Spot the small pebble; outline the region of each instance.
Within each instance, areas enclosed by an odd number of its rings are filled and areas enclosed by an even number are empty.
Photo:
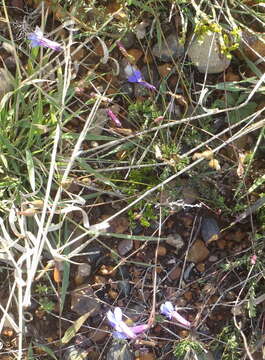
[[[217,262],[218,261],[218,257],[214,255],[211,255],[208,259],[209,262]]]
[[[173,68],[172,64],[165,63],[167,64],[159,65],[158,67],[158,71],[161,77],[163,78],[167,76],[171,72]]]
[[[185,338],[189,336],[190,334],[191,333],[187,330],[181,330],[177,332],[179,333],[178,334],[181,338]]]
[[[217,241],[217,244],[218,248],[223,250],[225,247],[226,249],[227,243],[224,239],[221,239]]]
[[[139,357],[136,357],[135,360],[155,360],[156,358],[154,354],[149,352],[143,353],[145,352],[141,352],[139,355]]]
[[[116,271],[115,269],[113,272],[113,268],[115,267],[108,265],[102,265],[99,270],[99,273],[104,276],[113,275],[115,275]]]
[[[134,64],[136,64],[140,59],[143,55],[143,51],[139,49],[131,49],[127,51],[133,61]]]
[[[94,330],[93,331],[90,336],[90,340],[96,343],[100,343],[104,341],[107,336],[109,336],[109,327],[104,325],[100,327],[102,328],[98,328]]]
[[[177,254],[182,247],[184,246],[184,242],[182,238],[179,234],[175,233],[177,234],[171,235],[169,235],[166,240],[166,243],[170,245],[176,249],[174,252]]]
[[[164,42],[163,40],[161,44],[158,43],[153,46],[152,50],[152,54],[160,60],[165,62],[172,61],[174,58],[182,56],[184,53],[184,46],[178,42],[178,38],[176,34],[170,34],[170,35],[166,37],[165,41]]]
[[[133,248],[133,240],[129,239],[124,239],[121,241],[120,242],[118,246],[118,251],[121,256],[123,256],[130,252]]]
[[[108,293],[109,297],[114,300],[118,297],[118,293],[114,290],[111,289]]]
[[[196,240],[189,250],[187,260],[192,262],[196,264],[203,261],[208,257],[209,253],[209,251],[205,244],[202,240]]]
[[[171,281],[174,281],[180,278],[180,277],[182,270],[179,266],[176,266],[170,271],[168,276]]]
[[[220,231],[217,221],[214,218],[210,217],[206,217],[202,219],[201,228],[201,233],[203,240],[207,243],[211,243],[209,242],[215,241],[219,239]]]
[[[188,292],[185,292],[183,296],[184,296],[184,297],[187,301],[191,301],[192,299],[192,292],[190,291],[186,291]]]
[[[82,315],[86,313],[91,311],[91,316],[96,316],[99,312],[101,307],[99,302],[90,285],[81,285],[71,292],[71,310],[75,312],[80,315]]]
[[[167,249],[163,246],[159,246],[157,250],[158,256],[165,256],[167,253]]]
[[[205,271],[206,266],[205,263],[200,263],[196,265],[196,269],[200,272],[201,272],[201,273]]]
[[[91,265],[86,263],[82,263],[78,265],[78,267],[77,274],[83,277],[87,277],[90,276],[91,272]]]
[[[128,344],[125,342],[114,342],[108,350],[107,353],[106,360],[134,360],[134,356],[130,349]]]

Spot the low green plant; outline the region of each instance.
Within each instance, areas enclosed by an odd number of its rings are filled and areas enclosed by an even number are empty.
[[[218,99],[213,102],[212,107],[213,108],[226,109],[224,108],[235,107],[241,105],[247,98],[248,97],[248,93],[244,92],[234,92],[230,91],[232,92],[227,92],[225,99]],[[229,123],[233,124],[240,121],[241,120],[254,113],[257,107],[257,103],[250,100],[247,104],[237,110],[230,111],[227,116],[228,116],[227,119]]]
[[[242,356],[241,349],[241,343],[240,338],[238,332],[235,328],[234,326],[230,325],[229,326],[225,326],[217,338],[218,341],[216,346],[214,346],[214,348],[222,351],[222,360],[240,360]],[[220,344],[223,344],[223,348],[221,350],[220,348]]]
[[[203,355],[205,351],[202,345],[198,341],[191,338],[187,338],[175,343],[173,351],[174,355],[178,360],[182,360],[188,354],[196,356],[201,356]],[[202,357],[199,358],[202,359]]]
[[[155,119],[162,115],[161,111],[159,111],[157,107],[151,99],[149,99],[142,102],[137,102],[130,105],[129,104],[128,111],[128,121],[132,122],[133,124],[137,123],[139,128],[143,130],[147,128],[152,124]]]
[[[48,297],[42,297],[39,301],[40,305],[40,309],[46,312],[50,312],[54,310],[55,306],[55,303],[51,301],[50,301]]]
[[[139,220],[139,223],[144,227],[149,227],[151,224],[151,222],[157,219],[157,215],[155,212],[154,205],[150,203],[146,203],[145,201],[140,201],[136,206],[131,208],[128,212],[129,218],[132,226],[135,227],[136,225],[136,220]]]

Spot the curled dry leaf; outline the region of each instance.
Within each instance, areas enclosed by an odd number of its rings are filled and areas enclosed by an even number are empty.
[[[239,153],[238,162],[237,173],[238,177],[242,177],[244,174],[244,161],[246,156],[247,155],[243,153]]]
[[[213,159],[211,160],[210,160],[208,164],[209,164],[210,167],[218,171],[222,168],[221,167],[217,159]]]
[[[204,159],[209,160],[213,159],[213,154],[212,150],[207,150],[201,153],[195,153],[192,158],[193,160],[202,159],[200,158]]]
[[[29,208],[22,211],[20,211],[16,214],[20,215],[29,216],[27,217],[34,216],[38,211],[38,210],[34,208]]]

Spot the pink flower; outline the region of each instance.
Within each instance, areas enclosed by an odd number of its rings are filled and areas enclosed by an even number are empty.
[[[120,121],[117,117],[113,112],[112,110],[108,109],[107,110],[107,114],[111,119],[117,127],[121,127],[122,125]]]
[[[107,313],[107,317],[112,327],[116,330],[113,334],[115,338],[122,339],[134,339],[138,336],[137,335],[142,333],[147,330],[149,326],[145,324],[138,325],[130,327],[123,321],[122,320],[122,310],[118,307],[116,307],[113,313],[110,309]]]
[[[173,318],[179,323],[189,328],[191,327],[191,323],[180,315],[177,311],[177,309],[175,306],[175,310],[171,302],[168,301],[163,304],[161,304],[160,308],[160,312],[164,315],[170,320]]]
[[[250,261],[251,265],[255,265],[257,260],[257,256],[256,255],[252,255],[250,259]]]

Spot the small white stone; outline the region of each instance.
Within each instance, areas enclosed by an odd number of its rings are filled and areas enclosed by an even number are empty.
[[[86,263],[82,263],[78,265],[78,267],[77,274],[82,277],[86,277],[90,276],[91,272],[91,265]]]
[[[190,45],[188,50],[188,54],[193,64],[197,67],[200,72],[212,74],[219,73],[223,72],[230,64],[230,60],[223,54],[221,54],[219,40],[220,34],[214,33],[208,33],[210,34],[205,34],[202,40],[195,38]]]

